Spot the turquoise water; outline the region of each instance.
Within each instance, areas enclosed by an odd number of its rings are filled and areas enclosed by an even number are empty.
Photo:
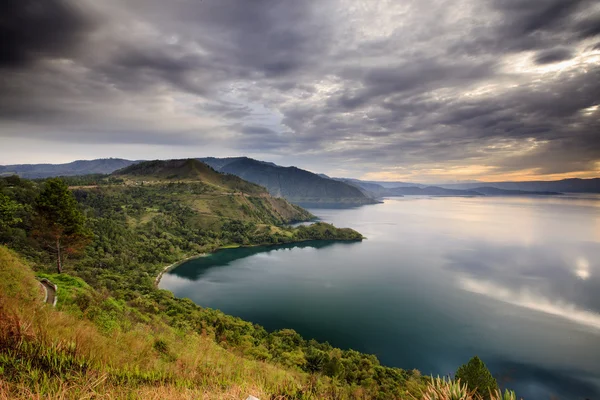
[[[272,329],[293,328],[306,337],[329,342],[334,345],[376,354],[384,364],[410,369],[416,368],[427,374],[449,374],[475,354],[482,357],[503,386],[517,389],[519,395],[529,399],[548,399],[552,396],[569,399],[600,399],[600,209],[600,200],[595,197],[564,196],[544,198],[402,198],[349,210],[310,210],[324,220],[360,231],[369,239],[359,243],[310,242],[295,246],[264,247],[223,250],[209,256],[187,262],[164,276],[159,286],[203,306],[216,308]]]

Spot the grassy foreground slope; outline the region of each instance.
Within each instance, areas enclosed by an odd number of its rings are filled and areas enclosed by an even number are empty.
[[[243,399],[250,393],[265,399],[280,396],[284,398],[312,393],[316,397],[335,397],[344,391],[327,379],[311,376],[306,373],[243,357],[239,352],[229,351],[218,345],[208,333],[168,326],[160,315],[143,314],[125,304],[94,290],[77,278],[64,277],[60,283],[64,288],[58,310],[42,304],[39,286],[30,267],[4,247],[0,247],[0,399],[63,398],[73,399],[88,398],[193,399]],[[84,311],[80,308],[84,297],[88,303]]]
[[[64,399],[98,398],[115,399],[245,399],[250,393],[262,399],[334,399],[411,398],[423,392],[425,381],[418,374],[379,366],[374,357],[337,349],[325,344],[304,341],[294,331],[286,330],[268,334],[259,327],[212,310],[203,309],[186,300],[173,299],[167,292],[154,289],[155,295],[132,301],[118,300],[103,290],[95,290],[80,279],[66,274],[43,274],[59,284],[59,306],[55,309],[42,303],[42,295],[32,270],[19,256],[0,245],[0,399],[29,399],[33,398]],[[327,363],[332,376],[313,371],[319,364]],[[349,383],[345,374],[354,374],[355,383]],[[263,340],[256,341],[258,332]]]

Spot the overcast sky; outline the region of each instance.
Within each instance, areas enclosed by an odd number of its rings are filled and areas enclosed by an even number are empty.
[[[140,159],[244,155],[339,176],[420,181],[549,179],[600,176],[600,2],[583,0],[176,0],[4,0],[0,12],[0,164],[58,162],[105,157]]]

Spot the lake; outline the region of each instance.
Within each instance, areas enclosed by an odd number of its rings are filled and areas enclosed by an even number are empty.
[[[479,354],[503,387],[513,388],[526,399],[600,399],[600,196],[565,195],[553,197],[520,197],[438,198],[412,197],[386,199],[384,203],[343,210],[309,210],[326,222],[356,229],[369,239],[362,242],[350,243],[313,242],[275,247],[230,249],[188,262],[164,275],[160,287],[197,303],[263,325],[268,329],[293,328],[305,337],[329,342],[335,346],[376,354],[383,364],[408,369],[418,368],[423,374],[443,375],[452,373],[472,356]]]

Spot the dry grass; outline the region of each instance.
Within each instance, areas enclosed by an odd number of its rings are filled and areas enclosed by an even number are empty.
[[[170,399],[244,399],[250,394],[262,399],[277,398],[277,394],[288,393],[295,388],[310,388],[314,383],[309,375],[243,357],[219,346],[212,339],[193,332],[182,333],[158,321],[135,325],[127,331],[114,330],[110,335],[102,334],[92,322],[42,304],[38,295],[37,283],[29,267],[25,265],[13,254],[0,246],[0,388],[0,399]]]

